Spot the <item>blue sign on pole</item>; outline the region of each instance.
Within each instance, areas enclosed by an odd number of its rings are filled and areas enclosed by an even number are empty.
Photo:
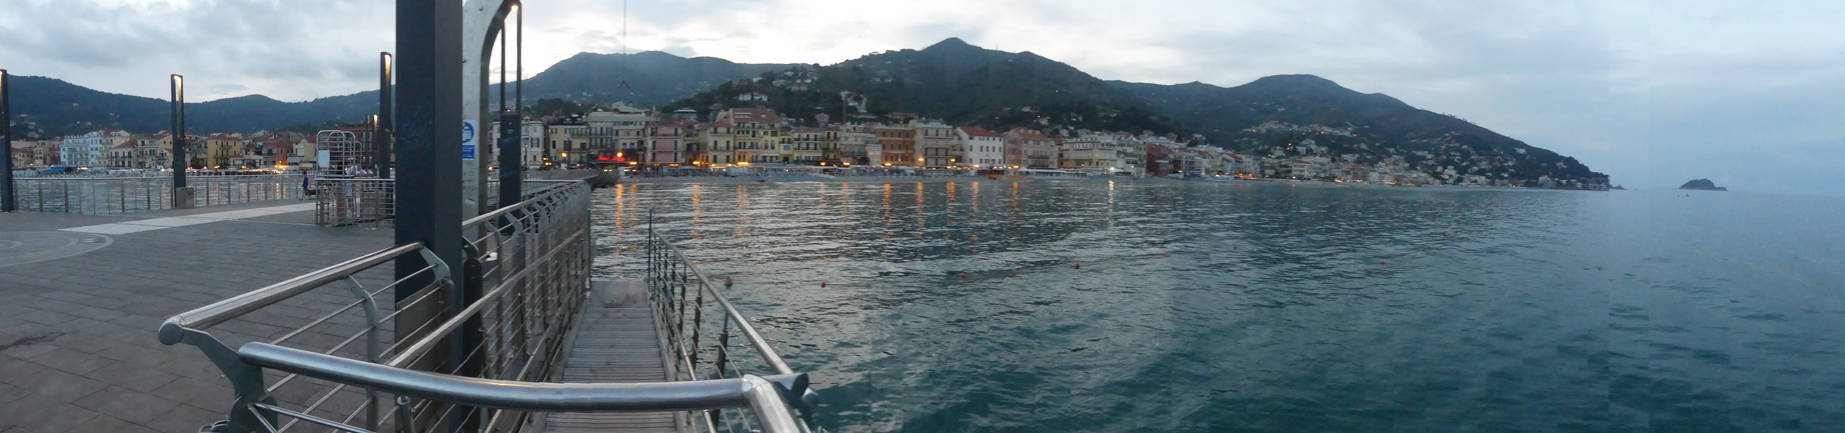
[[[474,121],[470,120],[464,120],[463,124],[462,139],[462,159],[467,160],[471,160],[475,159],[476,138]]]

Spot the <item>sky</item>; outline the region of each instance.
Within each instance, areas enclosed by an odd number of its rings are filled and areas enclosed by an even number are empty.
[[[1385,93],[1418,107],[1459,117],[1520,140],[1570,156],[1630,187],[1661,190],[1694,178],[1709,178],[1734,190],[1845,196],[1845,34],[1845,1],[1506,1],[1497,2],[1321,0],[1243,2],[1233,1],[943,0],[921,1],[823,0],[526,0],[527,75],[579,52],[664,51],[683,56],[713,56],[740,62],[829,64],[884,50],[924,47],[952,36],[992,50],[1029,51],[1070,64],[1100,78],[1169,84],[1197,81],[1229,87],[1274,74],[1313,73],[1359,91]],[[293,102],[375,88],[377,52],[392,50],[394,2],[386,0],[8,0],[0,12],[0,64],[14,74],[50,76],[102,91],[165,98],[167,73],[186,74],[191,101],[257,93]]]

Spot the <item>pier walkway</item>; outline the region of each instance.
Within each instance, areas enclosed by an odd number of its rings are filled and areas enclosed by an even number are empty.
[[[390,230],[315,227],[311,201],[284,201],[183,210],[154,211],[123,216],[62,215],[25,212],[0,214],[0,432],[196,432],[200,426],[222,418],[231,394],[221,374],[189,347],[160,345],[153,333],[168,316],[391,245]],[[112,234],[71,229],[161,221],[169,217],[198,223]],[[243,212],[247,217],[233,218],[223,212]]]
[[[663,382],[672,380],[667,368],[669,359],[662,349],[665,343],[652,309],[647,308],[645,287],[640,280],[595,281],[595,295],[577,322],[560,381],[575,383],[630,383]],[[636,413],[554,413],[547,416],[545,431],[561,433],[588,432],[679,432],[673,412],[640,412]]]
[[[197,432],[304,431],[387,432],[588,431],[805,433],[813,395],[806,375],[793,371],[692,261],[649,228],[646,279],[592,282],[591,193],[587,182],[564,182],[462,223],[465,258],[448,264],[420,242],[393,246],[390,228],[315,226],[313,204],[289,202],[150,212],[129,216],[0,214],[0,420],[0,432]]]

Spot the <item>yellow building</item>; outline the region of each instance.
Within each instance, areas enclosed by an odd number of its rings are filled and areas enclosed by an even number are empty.
[[[763,108],[734,108],[721,111],[718,115],[716,123],[728,123],[734,125],[734,161],[758,163],[767,162],[782,162],[782,157],[776,149],[779,143],[776,138],[779,134],[781,120],[773,109]]]

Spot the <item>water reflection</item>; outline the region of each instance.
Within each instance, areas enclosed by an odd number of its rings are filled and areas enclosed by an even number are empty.
[[[1821,389],[1845,389],[1845,374],[1832,360],[1845,351],[1845,298],[1838,295],[1845,241],[1810,218],[1776,217],[1764,225],[1759,211],[1818,216],[1842,210],[1752,202],[1700,204],[1595,193],[1364,189],[1255,184],[1003,181],[1002,193],[981,194],[997,180],[898,186],[791,183],[725,187],[644,184],[598,195],[599,244],[634,242],[650,208],[657,228],[686,248],[714,278],[734,278],[733,296],[793,364],[812,372],[823,393],[819,422],[837,431],[1559,431],[1780,429],[1821,431],[1845,420]],[[598,257],[598,272],[635,273],[637,256]],[[1706,220],[1661,222],[1656,215],[1698,215]],[[1745,277],[1721,271],[1741,262],[1756,270]],[[1741,372],[1744,360],[1781,366]]]

